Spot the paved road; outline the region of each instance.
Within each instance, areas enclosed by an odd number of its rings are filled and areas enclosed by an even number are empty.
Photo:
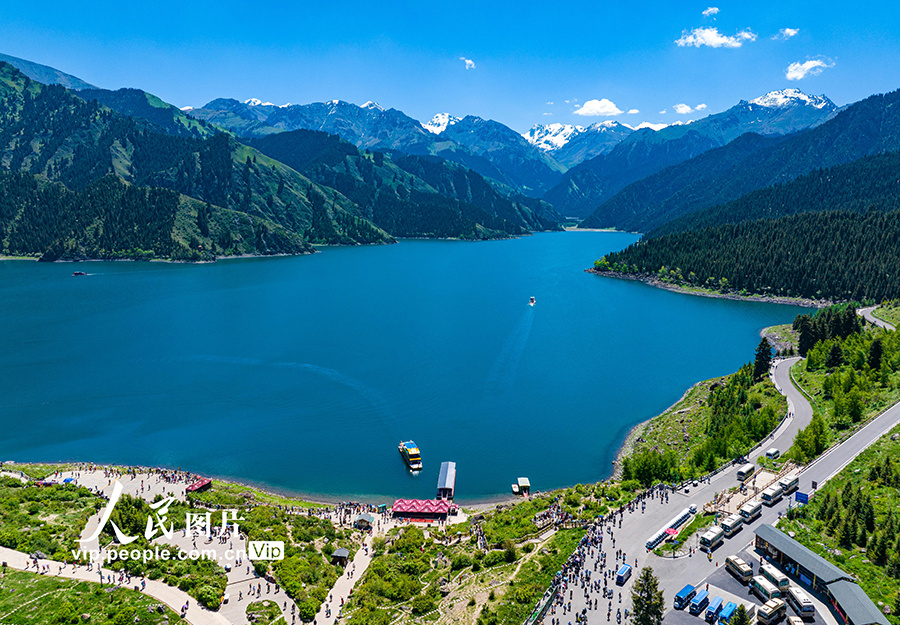
[[[863,308],[857,311],[859,315],[863,316],[866,320],[875,325],[889,330],[893,330],[897,329],[893,325],[886,322],[873,316],[872,312],[878,306],[871,306],[873,307]]]
[[[701,552],[673,559],[663,558],[647,552],[644,545],[648,538],[683,509],[693,504],[700,507],[720,492],[737,484],[736,475],[737,467],[730,467],[687,493],[683,490],[669,494],[668,502],[655,498],[645,500],[646,508],[624,513],[621,525],[617,523],[612,535],[606,534],[601,548],[594,549],[582,570],[590,570],[592,580],[602,579],[603,569],[598,563],[602,551],[607,553],[607,570],[615,570],[623,561],[638,568],[630,581],[620,588],[610,583],[616,594],[612,602],[612,619],[615,623],[617,608],[631,610],[630,594],[631,586],[641,567],[651,565],[658,578],[668,607],[679,589],[687,583],[698,583],[717,571],[727,556],[743,549],[752,538],[754,528],[763,523],[775,523],[788,504],[786,500],[771,508],[764,507],[760,518],[717,549],[711,561]],[[822,485],[858,454],[900,421],[900,403],[886,411],[839,446],[833,449],[806,467],[800,477],[799,491],[810,492],[812,480]],[[780,426],[769,443],[763,445],[750,457],[755,459],[772,445],[784,450],[789,447],[795,433],[810,420],[812,412],[807,401],[792,384],[788,384],[787,369],[799,359],[793,358],[779,363],[774,371],[775,381],[791,402],[794,414]],[[547,625],[558,623],[565,625],[587,605],[583,590],[577,582],[572,584],[571,609],[563,613],[561,608],[555,608],[542,621]],[[607,623],[607,601],[598,593],[588,593],[591,604],[598,599],[598,608],[587,612],[587,624]],[[616,550],[624,551],[624,558],[616,560]],[[689,545],[696,546],[697,536],[689,540]],[[569,600],[568,590],[565,599]]]

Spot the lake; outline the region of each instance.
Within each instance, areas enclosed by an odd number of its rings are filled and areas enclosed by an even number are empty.
[[[753,357],[762,327],[791,321],[803,308],[695,297],[583,272],[598,257],[638,239],[627,233],[565,232],[492,242],[406,241],[391,246],[328,248],[312,256],[228,260],[202,265],[120,262],[52,264],[0,261],[0,459],[22,461],[85,461],[180,468],[207,475],[229,477],[283,491],[333,499],[391,500],[395,497],[434,498],[440,462],[457,461],[457,501],[476,501],[507,494],[516,477],[527,476],[538,490],[606,479],[618,449],[630,428],[667,408],[695,381],[732,372]],[[400,440],[413,438],[422,449],[424,468],[418,475],[410,475],[396,450]],[[91,274],[73,278],[75,269]]]

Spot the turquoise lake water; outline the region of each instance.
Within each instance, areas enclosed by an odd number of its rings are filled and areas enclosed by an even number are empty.
[[[635,234],[575,231],[492,242],[405,241],[386,247],[329,248],[313,256],[231,260],[205,265],[117,262],[52,264],[0,261],[0,460],[85,461],[177,467],[208,475],[233,477],[292,493],[384,501],[397,497],[433,498],[441,460],[457,461],[457,500],[472,501],[507,493],[517,476],[528,476],[536,490],[604,479],[629,428],[670,406],[694,381],[732,372],[752,358],[761,327],[791,321],[803,308],[695,297],[583,273],[595,258],[637,240]],[[398,441],[410,438],[422,448],[424,471],[411,476],[397,452]],[[73,278],[76,268],[92,275]]]

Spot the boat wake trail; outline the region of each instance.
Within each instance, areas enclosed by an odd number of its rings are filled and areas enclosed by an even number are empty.
[[[488,377],[485,388],[485,394],[487,398],[504,395],[510,392],[514,384],[519,364],[527,344],[533,324],[533,309],[528,307],[510,333],[493,365]]]
[[[186,359],[191,361],[254,367],[270,367],[275,369],[301,371],[327,380],[352,391],[368,405],[372,416],[377,417],[374,421],[379,422],[386,430],[392,414],[387,402],[378,391],[358,380],[333,369],[309,363],[295,362],[272,362],[254,358],[211,355],[196,355]]]

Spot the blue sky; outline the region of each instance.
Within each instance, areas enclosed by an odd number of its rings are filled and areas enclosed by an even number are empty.
[[[227,0],[182,3],[31,1],[0,4],[0,52],[47,64],[105,88],[140,87],[178,106],[199,106],[217,97],[258,98],[278,104],[340,99],[361,104],[369,99],[426,121],[438,111],[496,119],[521,132],[536,123],[589,123],[612,119],[631,124],[696,119],[771,90],[794,87],[813,94],[824,94],[840,105],[900,87],[900,6],[895,1],[858,3],[788,0],[776,2],[640,2],[570,1],[566,3],[506,2],[284,2],[252,3]],[[606,115],[577,115],[577,110],[593,99],[585,111]],[[675,106],[684,104],[692,111],[677,114]]]

